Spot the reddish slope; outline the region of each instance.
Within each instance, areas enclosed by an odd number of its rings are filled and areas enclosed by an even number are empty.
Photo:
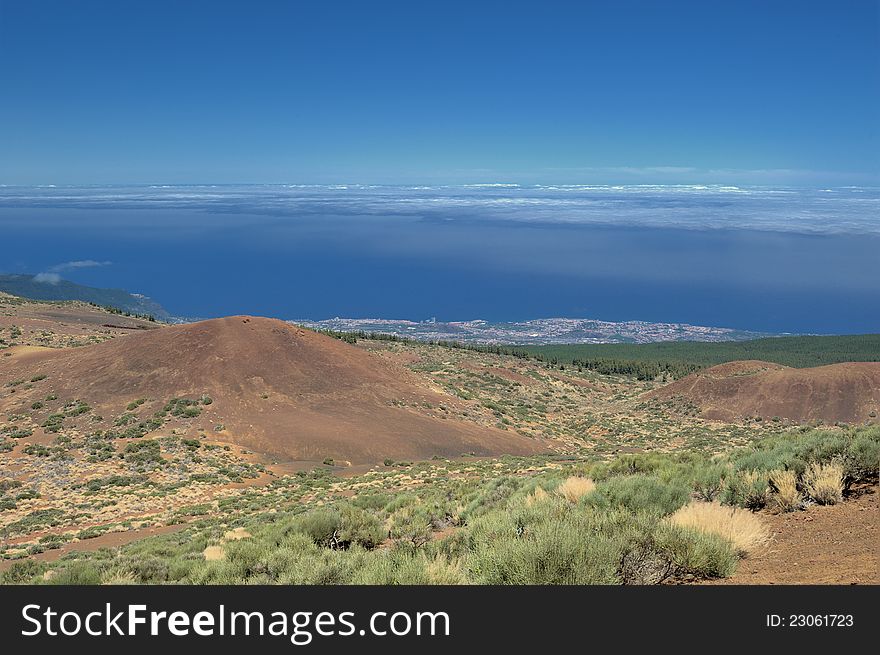
[[[648,396],[660,399],[684,398],[701,408],[703,417],[727,421],[734,421],[751,416],[788,418],[797,421],[821,420],[827,422],[860,422],[880,416],[880,363],[844,363],[812,368],[796,369],[760,361],[746,361],[723,364],[696,373],[651,392]]]
[[[108,416],[119,416],[130,401],[145,397],[149,401],[137,410],[140,417],[148,417],[172,397],[210,395],[214,400],[192,424],[192,429],[226,425],[221,437],[260,452],[301,460],[320,460],[326,457],[358,463],[373,463],[386,458],[426,458],[434,455],[457,456],[468,451],[480,454],[528,454],[544,450],[537,442],[515,434],[445,418],[437,407],[455,405],[458,400],[429,388],[411,372],[343,342],[272,319],[243,317],[231,317],[134,334],[95,346],[20,356],[0,367],[0,376],[11,379],[44,374],[48,377],[33,390],[15,393],[17,404],[24,406],[51,390],[63,399],[82,399]]]

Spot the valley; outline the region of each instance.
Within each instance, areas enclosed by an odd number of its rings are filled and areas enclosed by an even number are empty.
[[[239,550],[266,538],[273,525],[295,523],[294,533],[314,535],[314,551],[304,546],[297,557],[318,558],[328,566],[355,566],[340,582],[376,575],[374,557],[393,558],[395,571],[413,567],[429,581],[503,581],[472,568],[479,556],[473,530],[495,512],[515,515],[548,494],[554,508],[567,480],[587,480],[600,486],[591,503],[612,503],[608,484],[668,484],[683,499],[717,484],[702,500],[715,500],[725,493],[738,505],[734,481],[743,477],[749,450],[770,443],[813,443],[810,458],[830,450],[869,464],[854,473],[870,492],[878,428],[835,427],[835,423],[872,424],[879,397],[876,363],[859,364],[867,379],[856,414],[839,404],[828,383],[852,397],[850,379],[835,377],[810,398],[811,413],[715,400],[719,392],[690,393],[720,375],[709,369],[670,383],[666,376],[647,381],[524,356],[409,341],[333,337],[270,319],[243,316],[170,326],[76,302],[40,302],[0,296],[0,503],[0,568],[10,581],[95,574],[99,581],[167,582],[182,580],[218,581],[216,568],[232,566]],[[318,519],[359,524],[352,546],[331,547],[299,523]],[[676,563],[678,577],[725,577],[732,559],[713,572]],[[738,380],[785,368],[765,364],[726,371]],[[651,501],[642,501],[633,521],[652,516]],[[769,481],[763,506],[772,507],[777,489]],[[145,574],[143,561],[153,561],[164,573]],[[366,569],[349,560],[355,556],[370,559]],[[653,518],[650,531],[666,529]],[[557,507],[568,522],[570,507]],[[809,378],[813,369],[796,369]]]

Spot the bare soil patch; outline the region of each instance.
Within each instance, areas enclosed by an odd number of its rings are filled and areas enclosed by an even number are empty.
[[[766,548],[741,562],[735,575],[730,578],[711,582],[715,584],[880,584],[880,496],[877,485],[861,488],[859,494],[840,504],[829,506],[812,506],[806,511],[774,515],[761,513],[772,534],[772,540]]]

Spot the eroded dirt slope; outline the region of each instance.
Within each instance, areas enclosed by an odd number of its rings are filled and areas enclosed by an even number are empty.
[[[92,346],[70,349],[24,353],[0,361],[0,382],[42,378],[38,386],[21,385],[15,393],[5,394],[0,403],[8,413],[29,407],[48,393],[86,403],[103,415],[117,415],[130,402],[146,399],[135,411],[139,420],[161,409],[171,398],[208,396],[212,400],[191,423],[192,430],[205,429],[222,438],[254,450],[296,460],[332,459],[357,463],[381,462],[383,458],[429,458],[433,456],[527,454],[543,451],[540,442],[511,432],[470,424],[452,417],[450,407],[458,402],[403,367],[335,339],[276,320],[239,316],[146,331]]]
[[[800,422],[813,421],[858,423],[876,418],[880,413],[880,363],[866,362],[844,363],[811,368],[796,369],[765,362],[748,361],[723,364],[695,373],[649,393],[646,397],[663,400],[683,399],[697,406],[704,418],[728,421],[737,421],[747,417],[782,418]]]

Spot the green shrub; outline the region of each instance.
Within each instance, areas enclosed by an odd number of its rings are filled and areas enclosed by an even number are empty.
[[[482,486],[466,506],[462,514],[468,520],[481,515],[504,504],[509,498],[525,484],[524,480],[518,477],[510,476],[503,476],[492,480]]]
[[[114,421],[114,425],[118,427],[128,425],[136,421],[137,417],[135,414],[127,412],[118,417]]]
[[[254,583],[299,584],[345,584],[351,580],[360,557],[355,546],[352,551],[344,552],[318,548],[307,535],[294,533],[281,538],[277,543],[270,541],[243,540],[225,544],[226,555],[224,560],[196,565],[184,581],[199,584],[231,584]]]
[[[384,512],[389,515],[394,513],[403,508],[418,502],[419,500],[417,496],[409,493],[398,493],[390,499],[384,508]]]
[[[880,466],[880,429],[875,429],[859,435],[853,439],[841,461],[844,466],[846,478],[848,483],[877,479]]]
[[[61,413],[54,413],[49,415],[41,425],[42,428],[47,432],[57,433],[62,429],[64,418],[65,420],[65,414]]]
[[[388,493],[365,493],[359,495],[351,500],[351,504],[362,509],[376,512],[384,509],[388,505],[392,498]]]
[[[513,503],[504,511],[495,511],[476,520],[468,530],[465,545],[470,552],[468,563],[471,574],[476,581],[492,584],[647,584],[659,582],[687,566],[699,575],[716,575],[721,568],[720,557],[705,556],[702,562],[695,555],[718,545],[715,540],[702,547],[702,540],[696,535],[670,528],[660,521],[654,512],[633,512],[622,508],[598,509],[582,508],[551,497],[535,503]],[[735,558],[729,547],[724,552]]]
[[[173,398],[163,407],[163,412],[172,414],[172,416],[184,418],[195,418],[201,414],[201,410],[198,406],[199,401],[185,398]]]
[[[422,546],[431,540],[432,536],[431,520],[427,512],[421,506],[409,506],[395,513],[392,517],[390,535],[393,539],[405,542],[410,545],[416,547]]]
[[[76,400],[67,404],[64,408],[64,416],[69,417],[76,417],[91,411],[91,408],[88,404],[81,400]]]
[[[60,585],[97,585],[101,583],[101,575],[97,567],[91,563],[86,561],[74,561],[66,564],[62,567],[55,570],[54,574],[49,580],[51,584]]]
[[[297,518],[294,524],[294,530],[306,535],[317,545],[332,549],[348,549],[353,543],[369,549],[379,544],[385,538],[385,532],[380,521],[372,514],[349,504],[340,504],[332,508],[322,508],[310,511]]]
[[[355,584],[388,585],[431,585],[435,584],[450,585],[467,584],[469,580],[464,566],[457,560],[451,560],[441,555],[430,557],[421,552],[415,552],[403,549],[391,549],[370,554],[355,572],[351,582]]]
[[[28,444],[21,450],[25,454],[40,457],[48,457],[51,453],[50,449],[43,445],[39,444]]]
[[[129,443],[125,448],[123,452],[123,456],[126,461],[136,465],[145,464],[162,463],[161,450],[159,441],[152,439],[134,443]]]
[[[726,466],[718,464],[699,467],[693,477],[693,489],[698,498],[707,502],[711,502],[715,500],[722,491],[728,471]]]
[[[93,526],[80,530],[76,535],[76,539],[84,540],[94,538],[106,533],[109,528],[106,526]]]
[[[628,476],[638,474],[651,474],[669,463],[669,456],[654,454],[622,454],[609,462],[599,464],[591,471],[590,476],[596,481],[602,481],[617,476]]]
[[[721,500],[723,504],[741,507],[756,511],[765,507],[768,501],[770,492],[769,483],[769,477],[770,471],[761,470],[759,471],[742,471],[728,478],[726,485],[723,491]]]
[[[87,460],[92,462],[105,461],[111,458],[115,452],[115,446],[109,438],[102,434],[96,432],[86,437],[84,444],[84,448],[87,455]]]
[[[142,556],[144,557],[130,558],[125,562],[124,569],[130,572],[136,581],[143,584],[158,584],[165,583],[171,580],[171,566],[173,562],[173,558],[153,556]]]
[[[594,493],[585,496],[585,503],[596,508],[623,507],[634,512],[647,512],[661,516],[671,514],[688,502],[691,490],[680,481],[664,483],[655,477],[641,474],[622,477],[614,477],[599,485]]]
[[[843,431],[812,430],[801,433],[790,433],[769,437],[757,442],[753,447],[733,453],[731,458],[737,471],[750,471],[793,470],[801,477],[810,462],[827,463],[845,454],[850,438]]]
[[[31,559],[26,559],[14,562],[6,571],[0,573],[0,584],[16,584],[29,583],[35,578],[42,575],[47,568],[47,564]]]
[[[728,577],[734,573],[738,559],[735,549],[732,543],[717,535],[663,523],[657,533],[658,546],[669,554],[675,566],[676,574],[680,575],[684,574],[704,578]]]
[[[35,510],[17,521],[5,526],[4,531],[15,533],[19,532],[23,534],[29,533],[41,528],[58,526],[61,523],[64,516],[64,511],[56,508]]]
[[[807,462],[798,455],[793,444],[789,443],[783,443],[776,447],[749,451],[734,457],[734,469],[738,472],[760,471],[765,472],[776,470],[793,470],[799,474],[805,470]]]
[[[487,584],[616,584],[620,553],[613,541],[611,525],[618,513],[613,512],[601,513],[585,512],[555,500],[535,504],[530,508],[522,507],[515,511],[494,511],[476,519],[469,529],[469,571],[474,580]]]

